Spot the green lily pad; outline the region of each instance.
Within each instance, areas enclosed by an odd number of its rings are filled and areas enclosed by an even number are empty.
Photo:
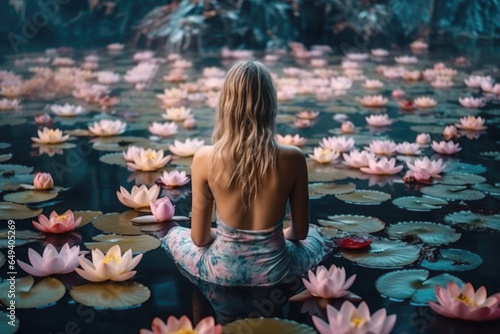
[[[426,259],[423,260],[421,264],[423,267],[431,270],[450,271],[462,271],[471,270],[476,268],[480,266],[483,262],[480,256],[474,253],[465,250],[457,249],[444,249],[439,251],[439,255],[436,262],[431,262]]]

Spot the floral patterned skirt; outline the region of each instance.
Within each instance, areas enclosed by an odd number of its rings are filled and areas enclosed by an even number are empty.
[[[197,247],[193,242],[190,235],[191,229],[177,226],[171,229],[167,235],[162,239],[162,244],[177,264],[181,266],[186,272],[200,280],[225,286],[266,286],[275,285],[285,282],[289,279],[299,276],[320,262],[324,255],[324,238],[316,225],[310,225],[307,239],[300,241],[289,241],[284,238],[282,221],[269,229],[261,230],[244,230],[231,227],[218,219],[216,238],[210,245],[203,247]]]

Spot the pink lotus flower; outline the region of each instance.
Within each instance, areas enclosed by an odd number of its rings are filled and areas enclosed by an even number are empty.
[[[130,279],[137,273],[131,270],[136,267],[142,258],[143,254],[132,257],[132,250],[130,249],[125,252],[122,257],[120,246],[116,244],[107,251],[105,256],[99,249],[92,250],[92,261],[88,260],[82,254],[78,259],[80,265],[83,269],[77,268],[75,270],[80,276],[89,281],[96,282],[100,282],[109,280],[116,281],[124,281]]]
[[[437,76],[431,83],[431,84],[434,88],[441,89],[445,89],[449,88],[453,86],[453,82],[450,78]]]
[[[396,63],[405,65],[409,64],[413,64],[418,62],[418,60],[416,57],[412,56],[402,56],[398,57],[394,57],[394,59],[396,62]]]
[[[304,119],[298,118],[299,119],[295,119],[293,123],[296,128],[307,128],[312,126],[313,124],[313,122],[312,121],[308,119]]]
[[[372,159],[368,161],[368,167],[361,167],[360,170],[365,173],[369,174],[382,175],[389,175],[398,173],[402,170],[403,166],[396,166],[396,159],[392,158],[389,160],[385,157],[377,161],[377,160]]]
[[[50,115],[48,114],[39,114],[34,117],[35,123],[41,125],[46,124],[50,124],[52,123],[52,119]]]
[[[290,298],[291,301],[302,301],[313,296],[316,297],[328,299],[339,298],[348,294],[348,290],[355,281],[356,275],[353,275],[346,280],[346,273],[343,267],[339,268],[333,265],[328,269],[323,266],[318,266],[316,270],[316,275],[309,269],[308,274],[309,281],[304,278],[302,280],[307,290],[297,295]]]
[[[484,124],[485,120],[479,116],[475,117],[470,115],[465,117],[460,118],[460,120],[461,124],[456,124],[456,127],[465,130],[479,131],[484,130],[487,128]]]
[[[351,167],[356,168],[365,167],[369,165],[369,161],[372,160],[376,159],[376,157],[374,153],[366,151],[362,151],[354,150],[348,153],[343,153],[343,157],[345,161],[345,164]]]
[[[289,86],[282,88],[278,89],[277,93],[277,97],[278,101],[283,102],[291,101],[295,98],[296,94],[296,90],[295,88],[291,86]]]
[[[431,141],[431,139],[430,134],[426,133],[421,133],[417,135],[416,139],[416,143],[417,143],[420,145],[426,145],[430,143]]]
[[[420,159],[415,159],[412,163],[407,161],[407,165],[410,170],[415,173],[426,173],[432,177],[436,178],[440,178],[440,174],[446,167],[446,165],[442,163],[442,159],[436,160],[431,160],[427,157]]]
[[[98,122],[94,122],[93,125],[88,125],[88,129],[92,135],[104,137],[113,136],[121,134],[125,131],[127,123],[122,121],[118,119],[116,120],[103,119]]]
[[[306,119],[310,120],[315,119],[319,116],[319,112],[318,111],[304,110],[297,113],[296,116],[297,117],[301,119]]]
[[[464,83],[465,83],[467,87],[473,88],[477,88],[481,87],[483,83],[489,84],[493,84],[493,79],[489,76],[472,75],[465,79],[464,78]]]
[[[20,100],[16,99],[12,100],[8,99],[0,99],[0,110],[3,111],[7,111],[12,110],[19,109],[22,107],[20,103]]]
[[[425,183],[430,181],[431,177],[425,170],[421,171],[416,171],[416,172],[409,170],[405,175],[403,178],[404,182],[407,183],[419,182],[423,182]]]
[[[157,185],[153,185],[149,190],[146,185],[142,185],[139,187],[134,185],[130,193],[124,188],[120,186],[120,191],[115,192],[119,201],[126,206],[135,209],[141,209],[149,207],[150,203],[156,200],[159,194],[160,189]]]
[[[357,309],[350,301],[345,301],[339,310],[330,305],[327,305],[327,313],[328,323],[314,315],[312,317],[313,323],[320,334],[354,334],[358,333],[363,334],[388,334],[394,326],[396,319],[396,315],[386,316],[386,309],[381,309],[370,316],[370,311],[366,303],[362,302]]]
[[[401,97],[405,96],[405,94],[404,90],[400,89],[394,89],[391,94],[392,97],[396,99],[403,98]]]
[[[71,105],[67,103],[63,105],[51,105],[50,108],[57,116],[65,117],[69,117],[81,115],[81,114],[85,113],[85,111],[82,106]]]
[[[500,95],[500,84],[494,84],[491,82],[484,82],[482,83],[481,84],[481,89],[482,89],[484,93],[488,93],[496,95]]]
[[[452,125],[445,127],[442,134],[445,139],[448,140],[459,137],[459,135],[456,127]]]
[[[405,142],[396,145],[396,150],[399,154],[406,155],[416,155],[421,153],[420,149],[420,145],[417,143],[410,143],[405,141]]]
[[[388,51],[384,49],[372,49],[371,52],[372,55],[376,57],[384,57],[388,55],[389,55],[389,51]]]
[[[169,145],[169,150],[176,155],[180,157],[184,157],[193,156],[196,152],[197,151],[204,146],[205,146],[205,144],[204,140],[192,139],[187,138],[184,143],[177,140],[174,141],[174,145]]]
[[[410,46],[411,50],[415,52],[420,51],[427,50],[428,48],[428,44],[421,40],[417,40],[411,43],[410,42]]]
[[[58,215],[56,211],[52,211],[49,218],[42,214],[38,215],[39,222],[33,221],[31,222],[37,230],[47,233],[55,233],[59,234],[74,230],[81,224],[82,216],[75,220],[72,210],[67,210],[64,214]]]
[[[459,102],[464,108],[468,108],[475,109],[481,108],[485,106],[486,102],[481,98],[466,97],[464,98],[459,98]]]
[[[435,99],[428,97],[418,97],[414,99],[414,103],[416,107],[420,108],[424,108],[424,109],[428,108],[432,108],[436,106],[437,105],[437,101]]]
[[[177,333],[179,334],[183,333],[187,334],[191,333],[204,334],[222,334],[222,325],[215,325],[215,321],[213,317],[207,317],[201,320],[194,329],[190,320],[186,316],[182,316],[179,320],[173,316],[170,316],[165,324],[160,318],[154,318],[152,324],[152,331],[145,329],[140,329],[140,334],[173,334]]]
[[[33,180],[33,184],[36,190],[45,190],[52,189],[54,185],[53,183],[53,179],[50,173],[45,173],[40,172],[36,173]]]
[[[442,141],[438,143],[434,140],[431,145],[432,149],[436,152],[440,154],[445,154],[449,155],[454,154],[460,151],[461,151],[461,149],[459,143],[454,143],[451,141]]]
[[[438,285],[435,286],[435,291],[438,303],[429,302],[429,306],[437,313],[446,317],[475,321],[481,321],[492,320],[500,318],[500,293],[487,297],[486,287],[482,286],[475,292],[473,287],[470,283],[466,283],[461,289],[455,282],[450,281],[446,288]]]
[[[285,145],[297,146],[298,147],[304,146],[307,140],[304,138],[298,135],[298,134],[293,136],[289,134],[283,136],[279,134],[276,134],[275,137],[278,143]]]
[[[131,145],[131,146],[127,147],[129,148],[125,151],[123,151],[123,156],[126,161],[133,161],[135,156],[140,154],[140,153],[144,151],[144,148]]]
[[[151,126],[150,125],[148,129],[153,135],[161,137],[166,137],[171,136],[177,133],[178,127],[176,123],[172,122],[158,123],[160,122],[153,122]]]
[[[197,127],[197,123],[194,117],[187,117],[183,122],[183,127],[186,129],[195,129]]]
[[[351,53],[347,53],[346,55],[347,59],[355,61],[360,61],[365,60],[370,56],[366,53],[357,53],[353,52]]]
[[[364,148],[378,155],[384,155],[389,156],[393,155],[396,150],[396,144],[394,141],[390,140],[372,140],[369,145],[369,147]]]
[[[353,138],[347,138],[343,136],[340,136],[336,137],[331,137],[323,138],[321,142],[319,144],[322,148],[341,153],[345,152],[349,152],[354,146],[355,142]]]
[[[309,154],[309,157],[315,161],[319,163],[324,164],[329,163],[338,158],[340,155],[338,152],[327,149],[326,149],[319,147],[315,147],[313,151],[314,154]]]
[[[154,57],[155,53],[156,52],[152,51],[146,50],[148,51],[143,51],[135,53],[133,56],[133,60],[137,62],[145,62],[150,60]]]
[[[353,133],[355,129],[355,128],[354,124],[350,121],[343,121],[341,125],[341,132],[344,133]]]
[[[168,188],[172,188],[182,186],[188,183],[190,179],[190,178],[186,176],[186,172],[184,171],[180,172],[176,170],[174,170],[170,172],[164,171],[162,176],[159,180],[164,186]]]
[[[344,77],[338,77],[336,78],[332,78],[330,82],[330,86],[333,90],[338,91],[345,91],[350,88],[351,88],[352,84],[352,80],[348,78]]]
[[[71,136],[67,135],[63,135],[63,132],[59,129],[50,129],[45,127],[43,130],[38,130],[38,137],[32,137],[31,139],[35,142],[39,144],[59,144],[64,142]]]
[[[362,84],[364,88],[369,89],[380,89],[384,87],[384,83],[382,81],[374,79],[375,80],[366,79],[368,80],[365,80],[363,84]]]
[[[123,50],[125,46],[123,44],[117,43],[112,43],[107,45],[107,49],[110,51],[121,51]]]
[[[97,81],[102,84],[109,85],[117,83],[120,79],[120,75],[114,72],[110,71],[99,71],[101,72],[97,72]]]
[[[383,107],[387,104],[388,100],[384,97],[380,95],[375,95],[377,96],[363,96],[363,97],[359,99],[359,101],[362,106],[369,107]]]
[[[173,205],[168,197],[163,197],[153,202],[150,203],[150,207],[151,211],[157,222],[162,222],[171,220],[174,215],[175,211],[175,206]]]
[[[79,246],[70,247],[66,242],[59,252],[52,244],[49,244],[44,248],[42,256],[33,249],[31,248],[28,249],[28,255],[31,265],[19,260],[17,260],[18,265],[27,273],[34,276],[45,277],[54,274],[64,274],[73,272],[78,265],[78,257],[80,250]]]
[[[147,149],[140,152],[133,156],[133,162],[127,162],[127,166],[135,170],[148,171],[153,171],[163,167],[173,158],[170,155],[164,156],[164,151],[162,150],[157,151],[152,149]]]
[[[380,127],[390,126],[393,122],[394,121],[390,120],[387,114],[383,114],[385,115],[371,115],[368,117],[364,117],[369,126]]]

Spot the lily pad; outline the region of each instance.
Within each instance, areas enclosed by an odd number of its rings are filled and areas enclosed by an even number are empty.
[[[122,213],[110,213],[99,216],[92,221],[92,224],[98,229],[104,232],[123,235],[141,235],[142,233],[138,226],[134,225],[130,220],[139,216],[138,212],[133,210],[129,210]]]
[[[500,232],[500,214],[493,215],[489,215],[471,212],[472,211],[461,211],[446,215],[444,218],[445,222],[452,225],[459,225],[464,228],[473,229],[492,229]]]
[[[348,193],[353,191],[356,189],[356,185],[352,183],[343,184],[329,183],[314,183],[309,185],[309,193],[311,197],[318,196],[331,195],[335,195]]]
[[[342,168],[338,168],[333,165],[328,165],[318,164],[314,161],[308,160],[307,162],[308,176],[309,182],[323,182],[343,180],[349,178],[355,178],[359,177],[363,173],[356,169]]]
[[[276,333],[299,334],[315,334],[316,332],[314,329],[304,324],[301,324],[294,321],[284,319],[272,318],[249,318],[245,319],[240,319],[223,326],[223,333],[231,334],[250,333]]]
[[[462,271],[471,270],[476,268],[480,266],[483,262],[480,256],[474,253],[465,250],[457,249],[444,249],[439,251],[439,255],[436,262],[431,262],[426,259],[423,260],[421,264],[424,267],[431,270],[450,271]]]
[[[113,164],[125,167],[127,166],[127,162],[124,158],[122,153],[111,153],[102,156],[98,159],[102,162],[108,164],[113,165]]]
[[[469,189],[465,186],[436,185],[432,186],[426,187],[421,190],[421,192],[427,195],[445,199],[448,200],[479,200],[485,197],[485,194],[481,192],[475,190]]]
[[[9,160],[11,159],[13,155],[11,154],[4,154],[0,155],[0,162],[4,162]]]
[[[492,185],[484,183],[479,183],[481,184],[476,184],[471,187],[474,189],[492,195],[500,195],[500,183],[498,183],[494,185]]]
[[[448,204],[448,202],[442,199],[424,196],[420,197],[412,196],[402,197],[394,199],[392,203],[400,208],[405,209],[412,211],[429,211],[435,209],[439,209]]]
[[[462,234],[455,232],[454,229],[448,226],[431,222],[415,221],[411,221],[409,222],[402,222],[388,226],[386,230],[387,234],[391,237],[400,238],[411,235],[416,237],[426,244],[435,245],[441,245],[450,243],[459,240]]]
[[[78,219],[78,217],[82,217],[81,223],[80,223],[79,227],[81,227],[89,223],[95,218],[103,214],[101,211],[73,211],[75,219]]]
[[[413,304],[420,305],[426,305],[430,301],[437,301],[434,290],[436,285],[446,286],[449,281],[454,281],[460,286],[464,285],[463,281],[456,277],[448,274],[442,274],[428,279],[429,271],[421,269],[413,269],[409,270],[400,270],[387,273],[377,279],[375,283],[375,287],[379,293],[386,297],[396,301],[402,301],[409,298]]]
[[[320,227],[320,230],[323,236],[324,236],[327,238],[333,238],[337,236],[338,232],[338,230],[332,227],[327,227],[324,226]]]
[[[44,234],[41,233],[36,231],[16,229],[15,232],[16,241],[19,239],[23,240],[24,239],[40,239],[44,238]],[[5,229],[0,229],[0,239],[7,239],[9,234],[12,234],[8,232],[13,230]]]
[[[122,250],[126,250],[131,249],[134,254],[145,252],[158,248],[161,244],[161,241],[158,239],[148,235],[141,235],[127,236],[108,234],[106,235],[99,235],[92,238],[95,242],[86,242],[85,245],[88,249],[99,249],[104,253],[108,251],[114,245],[118,244]]]
[[[374,240],[370,246],[370,247],[360,250],[353,251],[347,250],[342,250],[341,253],[343,257],[362,266],[374,268],[387,268],[402,267],[413,263],[420,257],[420,249],[417,247],[401,241],[397,240],[379,239],[381,240]]]
[[[481,156],[495,159],[496,160],[500,160],[500,152],[498,151],[491,151],[487,152],[483,152],[479,153],[480,155]]]
[[[4,164],[0,164],[0,175],[29,174],[33,172],[33,167],[23,166],[24,165]]]
[[[139,283],[131,281],[120,282],[106,281],[108,282],[93,283],[77,286],[70,290],[71,297],[77,302],[90,307],[101,309],[125,309],[140,305],[149,299],[151,295],[151,291],[145,286]]]
[[[328,216],[328,220],[323,220],[319,219],[318,223],[323,226],[332,227],[348,232],[355,233],[371,233],[376,232],[381,230],[385,227],[385,223],[378,218],[374,217],[357,215],[339,215],[335,216]]]
[[[16,295],[15,293],[16,308],[34,308],[47,306],[56,302],[64,296],[66,289],[63,283],[56,279],[51,277],[47,277],[35,284],[33,276],[27,276],[16,279]],[[0,302],[5,305],[9,305],[10,300],[8,297],[8,292],[10,284],[8,281],[0,283]]]
[[[447,163],[447,165],[444,171],[446,173],[456,172],[472,174],[478,174],[486,172],[486,168],[480,164],[475,165],[461,162],[454,162],[452,163]]]
[[[443,130],[443,126],[433,125],[415,125],[410,127],[411,130],[416,132],[419,133],[420,133],[441,134]]]
[[[31,209],[23,205],[9,202],[0,202],[0,220],[17,219],[25,219],[35,217],[39,215],[42,211],[42,209]]]
[[[366,205],[376,205],[381,203],[387,200],[391,199],[391,195],[387,193],[378,191],[370,190],[356,190],[350,193],[337,195],[336,196],[337,199],[353,204]]]
[[[20,204],[33,203],[38,203],[47,201],[53,199],[58,195],[58,191],[29,190],[17,192],[7,194],[2,198],[6,201]]]
[[[472,174],[463,173],[459,173],[455,172],[457,173],[451,173],[445,174],[442,178],[437,180],[439,184],[454,185],[459,185],[478,184],[482,183],[486,181],[486,178],[483,177],[478,175]]]

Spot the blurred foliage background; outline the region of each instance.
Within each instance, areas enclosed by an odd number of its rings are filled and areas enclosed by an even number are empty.
[[[421,38],[431,43],[461,44],[462,40],[486,40],[496,44],[500,36],[500,0],[259,0],[1,0],[0,5],[0,42],[6,51],[13,42],[21,50],[40,47],[69,46],[77,47],[96,46],[113,42],[120,42],[140,47],[160,47],[172,52],[193,51],[204,53],[218,50],[222,47],[233,48],[272,49],[285,47],[290,41],[298,41],[307,45],[322,44],[355,48],[378,47],[394,47]]]

